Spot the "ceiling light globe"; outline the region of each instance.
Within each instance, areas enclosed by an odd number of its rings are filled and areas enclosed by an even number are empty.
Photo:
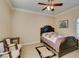
[[[50,10],[50,6],[48,6],[47,9]]]
[[[52,7],[51,5],[51,9],[54,9],[53,5]]]

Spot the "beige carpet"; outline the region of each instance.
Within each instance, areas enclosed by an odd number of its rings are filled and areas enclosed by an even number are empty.
[[[24,58],[40,58],[39,54],[38,53],[35,48],[36,47],[44,44],[38,43],[30,45],[26,46],[23,46],[22,51],[21,57]],[[67,54],[60,58],[79,58],[79,49],[77,50],[76,50],[72,52]],[[55,58],[57,58],[57,56],[52,57]]]

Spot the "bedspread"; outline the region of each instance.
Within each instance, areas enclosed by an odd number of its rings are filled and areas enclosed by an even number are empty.
[[[58,52],[59,52],[59,48],[61,43],[65,41],[66,39],[65,39],[66,37],[65,36],[57,35],[54,33],[53,35],[50,36],[50,34],[48,34],[48,36],[46,36],[47,34],[45,34],[42,36],[44,39],[41,39],[49,45],[54,48]],[[50,37],[49,36],[50,36]]]

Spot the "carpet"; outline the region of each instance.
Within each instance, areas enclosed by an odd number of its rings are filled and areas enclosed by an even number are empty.
[[[50,50],[50,49],[45,46],[39,46],[37,47],[36,48],[36,49],[39,54],[41,58],[50,58],[56,55],[55,53]]]

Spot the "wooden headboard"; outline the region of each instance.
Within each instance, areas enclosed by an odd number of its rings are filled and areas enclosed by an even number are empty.
[[[42,35],[42,33],[50,32],[54,32],[55,31],[53,27],[49,25],[46,25],[40,29],[40,35]]]

